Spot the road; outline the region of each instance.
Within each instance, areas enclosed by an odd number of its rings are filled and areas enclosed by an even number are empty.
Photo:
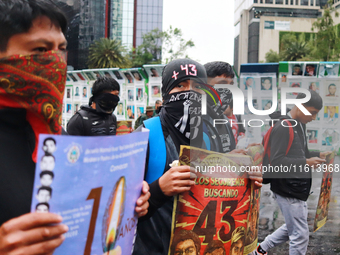
[[[331,194],[331,201],[329,207],[328,220],[324,226],[313,234],[313,227],[315,214],[320,192],[322,173],[315,173],[313,175],[312,190],[311,188],[312,193],[307,201],[308,207],[308,221],[310,232],[310,238],[307,255],[327,255],[340,254],[340,173],[334,173]],[[270,190],[270,185],[266,184],[262,189],[259,228],[259,242],[263,241],[265,237],[283,224],[284,224],[284,218]],[[289,247],[288,242],[286,243],[274,248],[268,252],[268,255],[278,255],[289,254]],[[340,163],[339,157],[336,157],[335,165]]]

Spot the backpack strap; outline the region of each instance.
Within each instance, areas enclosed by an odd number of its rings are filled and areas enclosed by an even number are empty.
[[[271,151],[270,153],[271,148],[270,143],[270,137],[273,127],[270,127],[270,128],[265,135],[262,142],[264,149],[263,164],[270,164],[271,162],[270,157]],[[294,131],[292,125],[289,121],[285,120],[284,121],[288,124],[289,130],[289,139],[287,148],[285,153],[285,157],[287,155],[292,145],[294,138]],[[271,183],[271,179],[272,180],[268,175],[270,174],[267,172],[266,171],[263,175],[263,183],[266,184]]]
[[[270,138],[271,132],[273,128],[272,126],[267,132],[264,137],[262,143],[264,147],[264,155],[268,155],[269,161],[270,163]],[[291,121],[283,120],[288,124],[289,130],[289,139],[287,148],[285,153],[285,157],[287,155],[292,145],[294,138],[294,131],[291,123],[289,122]]]
[[[87,136],[91,136],[91,130],[92,126],[91,121],[88,115],[88,111],[87,111],[80,109],[80,110],[76,112],[77,115],[78,113],[81,117],[85,133],[84,135]]]
[[[294,139],[294,131],[292,125],[290,121],[285,120],[286,124],[287,123],[289,127],[289,140],[287,148],[285,155],[287,155],[290,149]]]
[[[149,156],[148,167],[146,176],[145,180],[149,183],[151,183],[156,180],[163,175],[166,163],[166,149],[164,137],[160,119],[158,115],[143,122],[146,128],[150,130],[150,134],[149,139]]]

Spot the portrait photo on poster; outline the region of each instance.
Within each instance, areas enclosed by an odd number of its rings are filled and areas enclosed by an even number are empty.
[[[145,109],[145,107],[143,106],[136,106],[137,112],[137,118],[141,116],[143,113],[144,115]]]
[[[152,97],[159,97],[161,96],[161,92],[160,87],[159,85],[152,85],[152,89],[151,94]]]
[[[316,76],[317,72],[317,68],[318,64],[314,63],[307,63],[306,66],[304,76]]]
[[[318,93],[319,95],[320,93],[320,82],[316,81],[318,82],[313,81],[312,82],[308,82],[308,89],[311,90],[312,90]]]
[[[272,82],[273,78],[271,77],[261,77],[261,91],[273,90],[272,89],[273,84]]]
[[[123,78],[119,71],[115,70],[114,72],[113,70],[113,73],[118,80],[122,80]]]
[[[143,79],[141,75],[138,71],[131,71],[131,73],[133,76],[136,82],[144,80]]]
[[[324,109],[324,124],[336,124],[338,121],[339,110],[339,106],[334,104],[325,104]]]
[[[128,119],[135,119],[135,106],[133,105],[127,105],[127,113]]]
[[[85,72],[84,72],[86,76],[87,76],[89,80],[94,81],[96,80],[96,75],[93,73],[89,71]]]
[[[134,100],[134,88],[129,88],[127,89],[128,99],[127,97],[128,101],[133,102]]]
[[[88,87],[87,86],[83,86],[82,89],[82,97],[83,99],[87,99],[88,97]]]
[[[308,142],[310,144],[317,144],[318,142],[318,137],[319,131],[316,129],[307,129],[307,130],[306,134],[307,132]]]
[[[244,83],[243,81],[244,87],[245,88],[243,89],[248,90],[249,87],[253,89],[253,90],[256,89],[256,86],[254,77],[244,77]]]
[[[293,63],[289,64],[290,75],[295,76],[302,76],[303,74],[304,67],[304,63]]]
[[[144,94],[144,90],[141,86],[141,88],[136,88],[136,101],[144,101],[144,96],[143,92]]]
[[[337,98],[339,97],[339,85],[338,81],[334,80],[326,80],[323,82],[324,88],[325,97],[328,99]]]
[[[118,109],[116,111],[116,115],[124,116],[122,115],[126,114],[124,112],[124,103],[123,102],[119,102],[116,109]]]
[[[80,90],[79,86],[75,86],[73,87],[74,89],[74,97],[75,97],[79,98],[80,96]]]
[[[128,83],[133,83],[134,81],[132,77],[131,73],[127,72],[124,72],[124,74],[126,78]]]

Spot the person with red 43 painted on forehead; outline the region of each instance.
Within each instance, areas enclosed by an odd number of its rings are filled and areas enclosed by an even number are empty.
[[[148,128],[150,130],[145,179],[150,185],[151,198],[149,200],[150,205],[148,214],[139,220],[137,228],[137,234],[133,254],[136,255],[167,255],[170,243],[173,202],[174,196],[190,190],[191,186],[195,184],[194,180],[196,176],[192,169],[188,166],[173,166],[173,162],[179,159],[180,145],[188,145],[208,149],[203,135],[204,129],[207,129],[207,123],[204,122],[202,116],[202,98],[207,80],[207,75],[204,66],[197,62],[190,59],[178,59],[171,62],[164,67],[162,75],[162,88],[163,106],[160,111],[159,116],[154,117],[145,121],[136,131],[141,131],[142,127]]]
[[[173,197],[178,194],[189,190],[194,183],[195,174],[190,171],[190,166],[178,166],[170,167],[171,163],[179,158],[180,148],[181,145],[194,145],[200,148],[203,143],[203,139],[201,115],[201,101],[203,92],[200,88],[201,85],[207,82],[206,70],[202,65],[195,61],[188,59],[180,59],[170,62],[164,69],[162,75],[162,88],[163,106],[160,111],[158,116],[152,118],[145,121],[136,131],[140,131],[143,126],[150,130],[145,179],[149,183],[151,196],[149,200],[149,212],[147,216],[140,218],[137,228],[137,235],[133,253],[134,255],[147,254],[168,254],[171,234],[171,228],[173,201]]]

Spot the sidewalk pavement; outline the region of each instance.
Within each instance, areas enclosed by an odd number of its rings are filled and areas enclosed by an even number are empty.
[[[340,173],[334,173],[331,194],[331,201],[329,207],[328,220],[324,226],[313,234],[313,227],[315,214],[320,192],[321,180],[322,174],[320,173],[313,174],[312,187],[311,191],[313,192],[307,201],[308,207],[308,221],[310,232],[310,237],[307,255],[327,255],[340,254]],[[259,242],[263,241],[266,236],[284,224],[284,218],[270,190],[270,185],[263,185],[261,196],[261,202],[259,226]],[[288,255],[289,247],[288,242],[272,249],[268,253],[268,255]],[[336,164],[340,164],[339,156],[335,161]]]

